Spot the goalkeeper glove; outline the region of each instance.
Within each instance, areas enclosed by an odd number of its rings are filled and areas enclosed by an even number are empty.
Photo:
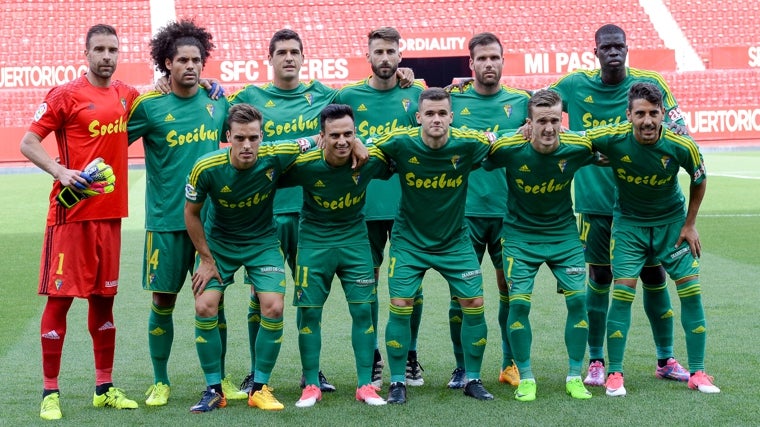
[[[80,201],[86,198],[113,192],[115,187],[115,183],[116,177],[110,165],[106,164],[102,158],[96,158],[84,168],[80,175],[83,178],[90,184],[86,186],[78,182],[74,184],[75,189],[68,187],[64,187],[56,197],[59,203],[67,208],[71,208]]]

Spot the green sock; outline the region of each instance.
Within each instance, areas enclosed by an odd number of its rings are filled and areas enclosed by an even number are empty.
[[[413,307],[401,307],[390,304],[389,317],[385,335],[388,360],[388,364],[391,372],[391,382],[405,382],[406,376],[406,364],[411,332],[410,327],[411,318]]]
[[[151,310],[148,321],[148,340],[149,350],[153,368],[154,378],[154,383],[160,382],[170,386],[167,366],[172,346],[174,334],[173,315],[174,306],[165,307],[161,307],[151,304]]]
[[[218,325],[220,336],[221,346],[221,350],[220,365],[222,378],[226,377],[225,376],[225,361],[227,346],[227,326],[224,308],[223,301],[220,301],[218,312]]]
[[[218,325],[218,316],[204,318],[195,315],[195,337],[196,348],[200,362],[201,367],[204,373],[207,385],[212,385],[221,383],[221,369],[220,365],[221,343]]]
[[[487,325],[485,321],[484,310],[484,306],[478,307],[462,307],[462,325],[461,340],[463,346],[465,365],[465,369],[468,380],[475,380],[480,378],[483,357],[487,341]]]
[[[370,303],[370,307],[371,319],[373,327],[375,331],[379,330],[378,322],[379,320],[379,303],[377,299]],[[377,339],[374,344],[374,349],[378,349]]]
[[[674,339],[674,314],[666,282],[661,284],[643,284],[643,306],[646,314],[649,320],[656,348],[656,355],[657,359],[666,359],[674,357],[673,345]]]
[[[532,333],[529,320],[529,316],[531,305],[531,294],[520,294],[516,295],[512,294],[510,297],[510,310],[508,318],[508,324],[509,338],[515,363],[518,369],[521,378],[534,378],[532,371],[530,356],[532,341]]]
[[[321,349],[321,329],[322,307],[297,307],[298,342],[299,350],[303,373],[306,385],[319,385],[319,379],[318,375]]]
[[[371,320],[371,311],[370,304],[366,303],[348,303],[349,309],[352,319],[352,346],[354,351],[357,374],[357,388],[372,382],[372,370],[374,359],[374,350],[373,343],[377,343],[376,332]]]
[[[422,319],[423,303],[423,299],[422,287],[421,285],[414,300],[413,309],[410,322],[411,333],[410,338],[409,351],[416,351],[419,332],[420,327]]]
[[[256,365],[254,381],[264,384],[268,383],[282,345],[283,329],[283,316],[275,319],[266,317],[261,315],[261,326],[256,341]]]
[[[499,291],[499,297],[498,316],[497,318],[502,340],[502,360],[501,369],[502,371],[507,367],[512,365],[513,356],[511,347],[509,343],[507,327],[507,323],[509,312],[509,292]]]
[[[567,310],[567,314],[564,337],[568,355],[569,365],[568,376],[580,376],[586,349],[586,344],[588,340],[588,316],[585,304],[586,298],[584,291],[565,291],[564,294]]]
[[[259,299],[252,294],[250,295],[249,305],[247,319],[249,342],[249,350],[251,358],[251,366],[250,371],[252,374],[255,370],[255,364],[256,356],[255,345],[261,322],[261,311]]]
[[[706,322],[703,305],[701,299],[701,288],[698,276],[677,286],[677,291],[681,304],[681,322],[685,332],[686,346],[688,357],[688,367],[691,373],[705,370],[704,362],[706,345]]]
[[[589,327],[588,328],[588,338],[589,358],[593,360],[595,359],[604,360],[604,342],[606,334],[607,321],[607,317],[609,306],[609,296],[611,284],[598,283],[590,278],[587,283],[586,300]]]
[[[448,313],[450,334],[455,359],[457,368],[464,368],[464,355],[462,347],[461,335],[462,327],[462,309],[458,299],[451,299]]]
[[[608,372],[623,372],[623,362],[628,332],[630,328],[631,318],[631,307],[635,297],[636,290],[628,286],[616,284],[613,286],[611,306],[608,314],[607,327],[607,338],[609,361],[608,368]]]

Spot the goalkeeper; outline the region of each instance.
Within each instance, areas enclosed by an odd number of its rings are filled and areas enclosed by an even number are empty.
[[[127,173],[127,151],[128,145],[126,123],[131,106],[138,94],[134,88],[111,78],[117,64],[119,45],[114,27],[99,24],[90,28],[85,39],[85,54],[89,67],[87,74],[63,85],[51,89],[35,114],[33,122],[21,141],[21,153],[55,179],[51,194],[40,267],[39,294],[47,297],[40,328],[42,356],[43,388],[40,417],[47,420],[60,419],[62,415],[58,380],[61,364],[61,356],[67,329],[66,317],[75,297],[88,299],[88,329],[92,338],[94,355],[95,387],[92,403],[94,407],[133,408],[139,406],[112,383],[112,376],[116,336],[113,313],[114,297],[118,290],[121,237],[121,221],[128,213]],[[58,159],[51,158],[41,143],[50,133],[55,133]],[[62,193],[68,207],[58,197]],[[88,164],[99,157],[104,160],[93,163]]]

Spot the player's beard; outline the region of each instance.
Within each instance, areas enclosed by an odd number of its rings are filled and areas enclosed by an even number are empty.
[[[476,75],[475,77],[479,85],[480,85],[487,88],[493,88],[499,85],[500,81],[500,77],[498,74],[494,73],[494,77],[493,79],[489,78],[485,78],[484,76],[480,76]]]
[[[90,67],[90,72],[94,75],[101,79],[105,80],[110,79],[113,75],[115,71],[116,67],[116,63],[112,63],[106,64],[101,63],[94,67]],[[103,66],[111,67],[108,69],[101,69],[102,65]]]
[[[387,80],[393,77],[396,73],[398,66],[387,65],[391,68],[381,68],[380,66],[376,66],[372,63],[371,67],[374,75],[384,80]]]

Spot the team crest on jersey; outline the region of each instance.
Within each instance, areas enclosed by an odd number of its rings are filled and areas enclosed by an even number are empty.
[[[271,169],[266,170],[265,174],[267,178],[271,181],[274,181],[275,172],[273,168],[269,168]]]
[[[43,102],[38,108],[34,115],[34,121],[39,121],[45,113],[46,112],[48,107],[47,103]]]
[[[309,93],[305,94],[304,95],[304,96],[309,105],[312,105],[313,98],[313,94]]]
[[[127,102],[125,98],[121,98],[120,101],[122,106],[125,111],[127,110]]]
[[[512,113],[512,110],[513,108],[511,104],[507,104],[503,106],[503,109],[507,118],[510,118]]]
[[[566,159],[560,159],[558,163],[558,167],[563,174],[567,165],[567,161]]]
[[[357,185],[358,185],[360,181],[360,172],[357,171],[352,174],[352,179],[356,186]]]
[[[451,162],[455,170],[456,170],[460,162],[461,156],[459,155],[455,155],[451,157]]]
[[[213,104],[207,104],[206,106],[206,110],[211,117],[214,117],[215,107]]]
[[[671,157],[666,155],[664,157],[663,155],[660,161],[664,169],[668,169],[667,168],[671,160]]]
[[[405,98],[400,101],[405,112],[408,112],[408,110],[411,104],[411,100],[406,98]]]
[[[61,279],[56,279],[54,282],[54,284],[57,290],[61,290],[60,289],[63,283],[63,280]]]

